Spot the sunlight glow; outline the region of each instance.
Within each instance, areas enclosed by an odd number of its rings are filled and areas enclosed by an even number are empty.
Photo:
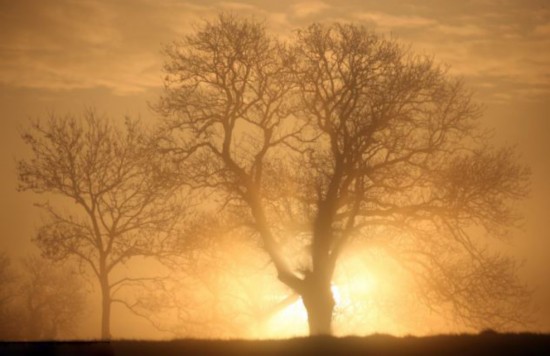
[[[284,319],[288,321],[302,321],[307,322],[307,312],[301,298],[298,299],[278,313],[277,318]],[[332,284],[331,289],[336,306],[339,306],[342,301],[342,297],[338,286]]]
[[[356,310],[360,307],[361,301],[367,299],[376,287],[376,283],[374,277],[363,270],[359,269],[349,274],[356,277],[348,280],[342,279],[339,284],[333,284],[331,287],[332,294],[335,302],[335,314]],[[301,298],[299,298],[277,313],[269,320],[266,332],[276,337],[286,337],[302,335],[307,335],[307,325],[308,315]]]

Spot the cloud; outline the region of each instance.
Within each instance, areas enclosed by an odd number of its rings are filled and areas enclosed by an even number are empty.
[[[207,14],[207,8],[188,4],[159,5],[147,0],[131,2],[83,1],[58,0],[46,3],[22,0],[12,5],[9,13],[5,13],[0,29],[0,83],[14,86],[34,88],[49,88],[55,90],[65,90],[100,87],[110,88],[116,94],[134,93],[161,85],[161,47],[190,29],[191,24],[202,17],[201,11]]]
[[[309,16],[317,14],[322,11],[330,8],[331,6],[321,1],[307,1],[305,2],[301,2],[297,3],[292,6],[293,15],[299,18],[303,18]]]
[[[535,35],[540,36],[550,36],[550,24],[544,24],[536,26],[533,32]]]
[[[233,10],[242,10],[253,11],[258,9],[253,5],[239,2],[220,2],[219,5],[222,9]]]
[[[469,37],[476,36],[483,36],[488,34],[487,30],[477,25],[471,24],[454,25],[450,25],[438,24],[434,29],[446,35],[461,36],[465,36]]]
[[[412,44],[415,51],[435,56],[438,60],[450,64],[452,73],[469,78],[486,78],[489,83],[496,75],[529,85],[538,85],[537,89],[525,92],[545,91],[544,83],[548,81],[548,64],[550,60],[550,37],[549,12],[527,8],[511,2],[505,7],[496,6],[493,2],[487,2],[483,11],[476,11],[473,5],[453,3],[448,9],[428,0],[405,4],[395,1],[370,3],[368,12],[362,3],[347,2],[344,6],[332,0],[294,2],[287,0],[265,3],[248,0],[223,1],[211,0],[168,0],[160,2],[152,0],[120,0],[115,2],[104,0],[53,0],[46,3],[29,0],[7,2],[0,14],[0,84],[33,88],[65,89],[102,87],[118,94],[138,92],[161,86],[162,46],[187,33],[204,18],[213,18],[220,11],[229,10],[263,19],[271,31],[283,37],[291,35],[291,30],[314,21],[351,21],[376,25],[380,31],[391,32],[401,41]],[[498,90],[513,90],[507,86]]]
[[[407,28],[417,28],[433,26],[438,22],[430,18],[423,17],[417,16],[398,16],[380,12],[362,12],[355,15],[355,18],[361,20],[375,23],[378,26],[384,29]]]
[[[520,100],[540,99],[545,95],[550,98],[550,25],[550,13],[512,1],[500,5],[493,1],[486,2],[482,11],[466,4],[460,9],[455,2],[452,9],[445,12],[441,6],[427,6],[430,1],[420,1],[405,11],[405,6],[400,7],[388,5],[385,9],[379,8],[374,11],[356,13],[354,17],[368,24],[374,24],[379,31],[389,32],[400,41],[412,44],[413,51],[435,57],[437,61],[449,65],[451,74],[465,78],[467,84],[482,92],[484,99],[490,99],[510,97]]]

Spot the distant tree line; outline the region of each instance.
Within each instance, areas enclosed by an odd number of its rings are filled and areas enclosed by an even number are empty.
[[[81,322],[87,311],[87,296],[86,289],[80,274],[71,266],[54,265],[49,261],[34,255],[28,256],[14,263],[4,251],[0,256],[0,340],[38,340],[67,339],[76,337],[75,329]]]

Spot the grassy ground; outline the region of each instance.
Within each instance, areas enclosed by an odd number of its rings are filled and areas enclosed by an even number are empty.
[[[484,333],[479,335],[446,335],[426,337],[408,337],[400,338],[383,335],[376,335],[365,337],[315,337],[280,340],[249,341],[243,340],[191,340],[157,341],[136,341],[126,340],[103,342],[7,342],[0,344],[0,355],[42,355],[46,354],[61,355],[149,355],[153,356],[186,355],[355,355],[440,355],[444,356],[455,355],[550,355],[550,334],[508,334]]]

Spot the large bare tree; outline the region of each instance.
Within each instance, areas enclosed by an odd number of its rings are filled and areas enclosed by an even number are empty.
[[[264,26],[256,21],[221,15],[215,21],[207,22],[192,34],[167,47],[165,90],[157,108],[164,116],[165,137],[156,141],[168,164],[173,164],[198,189],[213,191],[221,208],[234,213],[255,233],[276,270],[279,280],[301,297],[308,314],[310,334],[330,334],[334,305],[331,282],[339,256],[352,239],[383,240],[396,258],[430,289],[429,300],[451,303],[454,314],[490,325],[505,325],[522,319],[512,306],[523,300],[524,292],[514,275],[515,267],[507,258],[487,253],[483,236],[498,235],[516,219],[509,203],[526,195],[528,171],[517,163],[512,149],[492,149],[475,125],[482,111],[471,99],[470,93],[430,58],[415,55],[402,46],[360,26],[336,24],[328,26],[316,24],[296,32],[295,40],[286,45],[267,34]],[[306,259],[289,252],[297,244],[306,247]]]
[[[22,135],[23,140],[32,150],[32,157],[18,161],[19,190],[28,190],[38,193],[48,193],[55,203],[46,202],[38,205],[47,212],[48,220],[38,231],[35,241],[45,257],[54,260],[75,258],[90,269],[97,280],[101,291],[101,338],[110,338],[111,304],[116,301],[131,307],[122,297],[124,289],[157,278],[149,276],[124,275],[120,267],[137,258],[152,258],[161,259],[178,254],[177,236],[174,227],[183,215],[183,206],[176,188],[159,175],[159,169],[151,158],[144,135],[137,122],[129,120],[119,125],[91,109],[79,116],[69,115],[63,116],[51,115],[48,120],[36,121]]]

